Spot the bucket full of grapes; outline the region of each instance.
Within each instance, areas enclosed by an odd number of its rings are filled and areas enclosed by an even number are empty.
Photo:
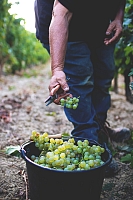
[[[83,138],[77,137],[70,137],[66,139],[49,138],[47,133],[41,134],[33,131],[31,136],[31,140],[25,143],[21,147],[21,154],[22,158],[26,161],[26,165],[29,184],[30,196],[30,200],[51,200],[56,199],[60,200],[64,199],[73,200],[71,199],[78,200],[86,199],[89,200],[99,200],[100,198],[106,168],[110,163],[112,159],[112,155],[106,145],[107,144],[101,145],[94,141]]]

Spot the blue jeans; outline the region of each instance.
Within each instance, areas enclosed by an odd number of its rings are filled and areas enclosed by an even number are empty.
[[[109,89],[111,85],[111,82],[114,76],[115,69],[114,60],[114,50],[115,46],[111,45],[107,46],[103,45],[97,48],[89,48],[87,44],[83,42],[69,42],[67,48],[64,67],[64,71],[67,78],[69,78],[68,84],[70,88],[70,93],[76,97],[80,97],[79,105],[76,110],[65,108],[64,109],[67,118],[73,124],[74,128],[71,133],[74,136],[78,136],[98,141],[98,132],[100,128],[99,120],[103,125],[107,117],[107,112],[110,107],[111,102],[110,98]]]

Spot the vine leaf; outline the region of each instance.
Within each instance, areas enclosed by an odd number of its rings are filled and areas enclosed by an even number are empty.
[[[13,155],[11,156],[21,157],[20,150],[20,146],[18,145],[16,146],[7,146],[5,152],[7,155]]]

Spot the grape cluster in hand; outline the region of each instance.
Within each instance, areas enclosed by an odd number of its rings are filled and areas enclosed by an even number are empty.
[[[106,150],[102,147],[97,145],[89,145],[89,141],[87,140],[81,140],[75,141],[75,139],[70,137],[67,141],[63,141],[63,139],[59,139],[49,138],[47,133],[41,134],[35,131],[32,131],[32,136],[31,134],[30,140],[34,141],[35,142],[35,146],[41,151],[40,155],[37,157],[34,155],[31,156],[31,160],[36,163],[42,166],[59,170],[69,171],[78,170],[87,170],[100,166],[104,164],[104,162],[102,159],[102,154]]]
[[[78,98],[76,97],[67,97],[66,99],[62,98],[61,97],[60,102],[61,106],[65,106],[66,108],[75,109],[78,107],[79,100],[79,96]]]

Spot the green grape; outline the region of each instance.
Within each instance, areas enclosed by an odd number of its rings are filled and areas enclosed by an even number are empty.
[[[78,147],[77,150],[78,153],[82,153],[82,148]]]
[[[69,104],[67,102],[65,105],[66,108],[69,108]]]
[[[73,102],[71,98],[68,102],[68,104],[71,104],[72,106]]]
[[[39,160],[37,157],[34,161],[34,162],[38,164]]]
[[[33,161],[36,159],[35,155],[32,155],[31,158],[32,162]]]
[[[96,166],[100,165],[101,159],[96,159],[95,158],[94,163],[98,165]]]
[[[78,103],[79,101],[78,97],[75,101],[75,103]]]
[[[98,145],[95,149],[95,152],[98,153],[102,150],[101,149]]]
[[[92,154],[88,156],[89,160],[94,160],[95,159],[94,154],[93,156]]]
[[[72,109],[73,107],[73,105],[71,104],[67,104],[67,108]]]
[[[52,150],[50,151],[54,150],[54,144],[50,143],[49,146],[49,150]]]
[[[105,151],[105,149],[103,148],[101,148],[101,153],[104,153]]]
[[[74,159],[73,162],[75,165],[78,165],[79,163],[77,159]]]
[[[78,146],[81,147],[82,147],[83,144],[81,140],[78,140],[77,143]]]
[[[78,166],[77,171],[80,171],[82,169],[79,167]]]
[[[46,142],[49,142],[49,137],[48,136],[44,138],[45,143]]]
[[[69,171],[67,167],[66,168],[65,166],[64,171]]]
[[[47,152],[46,155],[47,158],[53,157],[54,155],[54,153],[52,152]]]
[[[41,136],[39,136],[39,141],[38,139],[39,143],[44,143],[44,138],[41,134]]]
[[[54,156],[50,156],[52,157],[49,157],[48,162],[50,164],[52,164],[54,161]]]
[[[88,155],[84,155],[84,160],[89,160],[89,156]]]
[[[54,160],[58,160],[59,159],[59,155],[57,154],[55,155],[54,156]]]
[[[55,138],[55,143],[58,144],[60,144],[60,140],[57,138],[56,140]]]
[[[64,103],[65,105],[65,99],[63,97],[61,100],[60,98],[60,103]]]
[[[89,141],[85,139],[83,143],[87,143],[85,144],[89,145]]]
[[[53,153],[58,155],[60,151],[57,149],[56,149],[53,151],[55,152]]]
[[[87,151],[85,152],[84,153],[84,157],[85,155],[89,156],[90,155],[88,151]]]
[[[45,160],[45,156],[40,156],[39,161],[38,160],[39,164],[44,164],[46,159]]]
[[[73,109],[77,109],[78,105],[76,104],[75,103],[72,107]]]
[[[59,144],[63,144],[63,140],[61,139],[59,139]]]
[[[75,153],[73,152],[70,153],[71,158],[75,158]]]
[[[89,164],[86,164],[84,168],[85,170],[89,170],[90,168]]]
[[[71,162],[70,158],[67,157],[65,161],[66,161],[66,164],[70,164],[70,160]]]
[[[100,155],[96,155],[96,159],[97,159],[101,160],[101,156]]]
[[[77,98],[75,97],[73,97],[73,102],[76,102]]]
[[[84,168],[86,165],[85,161],[81,161],[79,164],[80,168]]]
[[[39,148],[38,146],[39,150],[43,150],[44,149],[44,145],[42,144],[43,143],[39,144]]]
[[[49,148],[50,144],[49,142],[45,142],[44,145],[44,149],[48,150],[47,149]]]
[[[66,100],[70,100],[70,99],[69,95]]]
[[[87,150],[87,148],[83,148],[82,152],[85,153]]]
[[[105,163],[102,161],[100,161],[100,165],[103,165]]]
[[[66,157],[65,153],[61,153],[60,156],[61,158],[65,158]]]
[[[35,146],[38,147],[39,147],[39,143],[37,142],[35,142]]]
[[[67,166],[67,170],[69,170],[69,171],[73,170],[73,166],[70,164],[68,165]]]
[[[32,141],[34,141],[34,136],[32,134],[30,137],[31,142]]]
[[[86,142],[83,142],[83,146],[85,149],[88,145]]]
[[[64,107],[65,105],[65,103],[61,103],[61,106]]]
[[[50,143],[54,144],[55,142],[56,141],[52,138],[50,138]]]
[[[67,141],[74,144],[75,142],[74,138],[71,138]]]
[[[48,137],[48,133],[44,132],[46,133],[43,133],[43,137],[46,138],[44,137]]]
[[[77,150],[78,146],[74,145],[73,146],[72,148],[74,151]]]
[[[94,167],[94,160],[89,160],[89,162],[88,163],[90,167]]]

